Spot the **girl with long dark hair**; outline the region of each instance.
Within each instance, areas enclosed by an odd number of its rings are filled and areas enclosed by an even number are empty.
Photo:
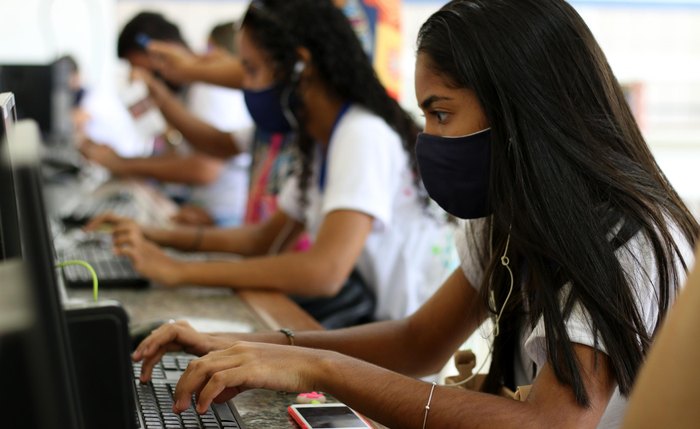
[[[178,410],[188,407],[192,393],[198,394],[198,409],[204,409],[214,397],[231,396],[244,387],[261,387],[290,391],[323,390],[384,425],[400,428],[618,427],[634,380],[658,328],[685,277],[699,227],[656,164],[632,116],[618,84],[598,44],[576,11],[564,0],[453,0],[429,18],[419,33],[416,73],[416,97],[426,116],[425,134],[418,136],[418,162],[427,191],[445,210],[465,220],[459,246],[462,264],[425,305],[409,318],[338,331],[297,333],[291,340],[299,347],[283,347],[289,339],[279,333],[226,336],[198,334],[183,322],[160,328],[140,345],[133,358],[154,361],[166,350],[182,348],[201,354],[213,352],[192,364],[177,387]],[[489,316],[495,321],[491,368],[480,392],[435,386],[409,377],[438,371],[458,346]],[[532,383],[529,396],[522,403],[494,395],[504,386],[512,388]]]
[[[240,56],[244,71],[243,87],[247,106],[258,127],[273,132],[295,132],[300,160],[299,170],[278,194],[279,208],[269,219],[258,224],[229,230],[193,228],[163,229],[143,228],[126,221],[114,229],[116,251],[132,258],[136,269],[154,281],[168,285],[189,284],[243,288],[273,289],[295,295],[329,297],[336,295],[352,272],[352,282],[364,282],[376,297],[376,310],[367,316],[378,319],[397,319],[412,313],[428,298],[453,267],[450,254],[456,258],[450,226],[431,214],[415,168],[414,143],[419,128],[382,86],[344,14],[329,1],[300,0],[296,1],[269,0],[252,2],[240,29]],[[153,243],[185,250],[228,252],[250,257],[244,260],[223,262],[182,262],[169,257]],[[313,245],[305,252],[279,254],[305,230],[313,236]],[[303,301],[334,325],[335,310],[326,316],[325,306],[335,306],[333,301]]]

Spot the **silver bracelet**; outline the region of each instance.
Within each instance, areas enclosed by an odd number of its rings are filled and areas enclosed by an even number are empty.
[[[431,388],[429,396],[427,403],[425,407],[425,411],[423,423],[422,428],[426,429],[427,420],[434,391],[435,388],[437,384],[436,382],[433,382]]]
[[[287,336],[289,343],[290,347],[295,345],[295,340],[294,342],[295,335],[293,331],[291,329],[287,328],[284,328],[277,330]]]

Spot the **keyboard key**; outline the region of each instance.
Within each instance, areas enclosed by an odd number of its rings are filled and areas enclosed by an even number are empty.
[[[212,403],[212,408],[215,412],[221,422],[237,422],[233,414],[226,403],[220,404]]]

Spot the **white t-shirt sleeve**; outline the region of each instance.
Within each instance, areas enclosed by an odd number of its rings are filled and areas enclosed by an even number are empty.
[[[255,136],[255,129],[254,125],[249,127],[235,130],[230,133],[233,140],[240,150],[242,154],[248,152],[251,150],[252,143]]]
[[[569,338],[570,342],[588,346],[596,349],[606,354],[606,349],[600,337],[596,345],[596,339],[594,335],[591,316],[588,312],[581,304],[577,302],[573,306],[571,313],[565,323],[565,328]],[[546,333],[544,325],[544,318],[540,316],[535,327],[525,342],[524,348],[529,357],[536,364],[538,368],[542,368],[547,360],[547,354]],[[567,295],[570,289],[570,285],[566,285],[562,290],[562,297]],[[562,308],[563,306],[563,297],[562,299]]]
[[[375,228],[381,228],[390,224],[394,197],[398,191],[402,168],[405,164],[406,160],[399,136],[381,119],[367,114],[357,109],[351,109],[340,123],[334,133],[329,150],[326,181],[321,212],[324,216],[332,211],[341,209],[358,211],[372,216],[375,220]]]
[[[482,218],[470,220],[460,221],[455,233],[455,243],[460,261],[461,268],[466,278],[474,289],[479,290],[483,282],[486,262],[489,256],[485,249],[481,248],[485,242],[488,218]]]
[[[659,285],[658,271],[650,241],[639,232],[627,244],[616,251],[617,257],[626,276],[632,287],[636,303],[648,332],[652,333],[658,319],[658,305]],[[573,307],[570,316],[565,322],[565,327],[571,342],[585,345],[607,354],[606,347],[600,338],[596,341],[590,314],[578,301]],[[525,343],[524,347],[526,352],[540,369],[546,361],[546,335],[543,318],[540,317],[535,327]],[[673,230],[675,241],[679,244],[684,260],[689,263],[693,263],[692,249],[678,232]],[[570,290],[570,285],[565,285],[561,292],[560,299],[563,308],[565,298]],[[678,259],[675,267],[680,273],[684,272]],[[681,274],[680,285],[684,283],[685,276]]]

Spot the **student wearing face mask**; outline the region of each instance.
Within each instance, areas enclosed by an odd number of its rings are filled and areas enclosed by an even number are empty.
[[[200,59],[203,64],[218,64],[222,61],[230,61],[237,65],[230,74],[235,76],[242,75],[238,58],[222,50],[198,57],[184,45],[177,29],[160,15],[149,13],[142,13],[132,20],[121,34],[120,53],[135,65],[131,76],[146,83],[150,97],[170,125],[179,131],[196,154],[221,164],[225,160],[228,167],[225,171],[235,184],[241,186],[214,187],[202,195],[222,194],[213,201],[226,202],[229,212],[236,211],[238,223],[251,224],[268,219],[277,208],[276,199],[282,185],[290,175],[294,164],[293,136],[289,129],[280,131],[252,123],[246,107],[237,120],[233,118],[244,100],[238,79],[234,91],[204,83],[194,83],[165,72],[176,68],[164,60],[164,55],[158,52],[158,46],[165,46],[188,57]],[[205,218],[193,205],[188,205],[178,213],[174,220],[178,223],[193,225],[207,223]],[[188,106],[169,87],[167,82],[177,82],[199,88],[194,94],[197,101],[194,106]],[[210,38],[216,35],[222,44],[233,45],[236,28],[231,23],[215,27]],[[200,175],[217,170],[207,165],[185,168],[186,159],[179,164],[178,170]],[[294,249],[302,250],[308,247],[308,237],[301,237]],[[147,43],[138,43],[136,37],[149,30],[151,38]],[[152,160],[141,167],[147,168],[158,164],[158,160]],[[104,156],[109,160],[115,156]],[[230,112],[226,116],[220,112]],[[136,162],[144,164],[144,159]]]
[[[248,167],[250,160],[244,144],[231,138],[231,132],[250,128],[252,123],[243,103],[243,98],[239,91],[203,84],[184,85],[183,82],[161,79],[154,60],[146,51],[145,45],[152,39],[166,41],[177,45],[184,50],[189,50],[178,27],[163,16],[152,12],[142,12],[130,20],[120,32],[117,49],[119,57],[128,61],[135,76],[145,81],[150,92],[152,101],[179,134],[185,137],[182,142],[175,140],[171,153],[163,153],[158,156],[129,158],[120,156],[109,146],[88,141],[81,145],[81,150],[88,159],[103,166],[115,176],[154,179],[167,184],[176,184],[165,189],[187,202],[175,218],[175,222],[189,224],[213,224],[221,226],[238,225],[242,223],[246,208],[246,193],[248,186]],[[207,140],[209,145],[228,144],[230,150],[227,157],[213,157],[197,149],[200,140]],[[216,133],[217,129],[228,131]],[[183,192],[183,184],[188,191]]]
[[[400,319],[413,311],[428,298],[453,267],[456,258],[451,229],[439,216],[431,214],[415,170],[414,145],[418,129],[412,120],[384,90],[343,13],[329,1],[292,1],[253,1],[240,30],[240,55],[245,74],[243,85],[247,107],[258,127],[275,132],[296,131],[295,145],[300,157],[298,171],[284,186],[278,197],[279,208],[266,222],[229,230],[195,228],[171,230],[142,229],[127,221],[114,227],[115,251],[132,259],[137,270],[154,281],[167,285],[194,284],[242,289],[266,288],[307,297],[335,297],[351,277],[363,282],[377,299],[372,319]],[[168,246],[186,250],[229,252],[249,257],[237,262],[181,262],[166,255],[158,246]],[[307,230],[314,241],[306,252],[276,255]],[[314,304],[300,298],[305,309]],[[298,24],[307,19],[314,25]]]
[[[699,227],[654,161],[601,50],[583,20],[565,0],[453,0],[429,18],[419,33],[415,91],[427,125],[417,144],[418,163],[428,193],[445,209],[464,220],[459,243],[461,264],[424,306],[407,318],[335,331],[240,334],[199,334],[182,321],[159,328],[135,350],[134,360],[144,360],[143,380],[149,379],[152,364],[166,351],[184,349],[205,356],[191,363],[176,388],[176,410],[186,410],[194,395],[202,412],[214,398],[220,401],[251,387],[288,391],[322,390],[389,428],[618,428],[634,381],[660,323],[670,307],[691,263]],[[436,372],[489,315],[493,319],[491,367],[478,391],[440,386],[412,378]],[[523,388],[518,401],[497,393],[530,384],[529,396]]]

